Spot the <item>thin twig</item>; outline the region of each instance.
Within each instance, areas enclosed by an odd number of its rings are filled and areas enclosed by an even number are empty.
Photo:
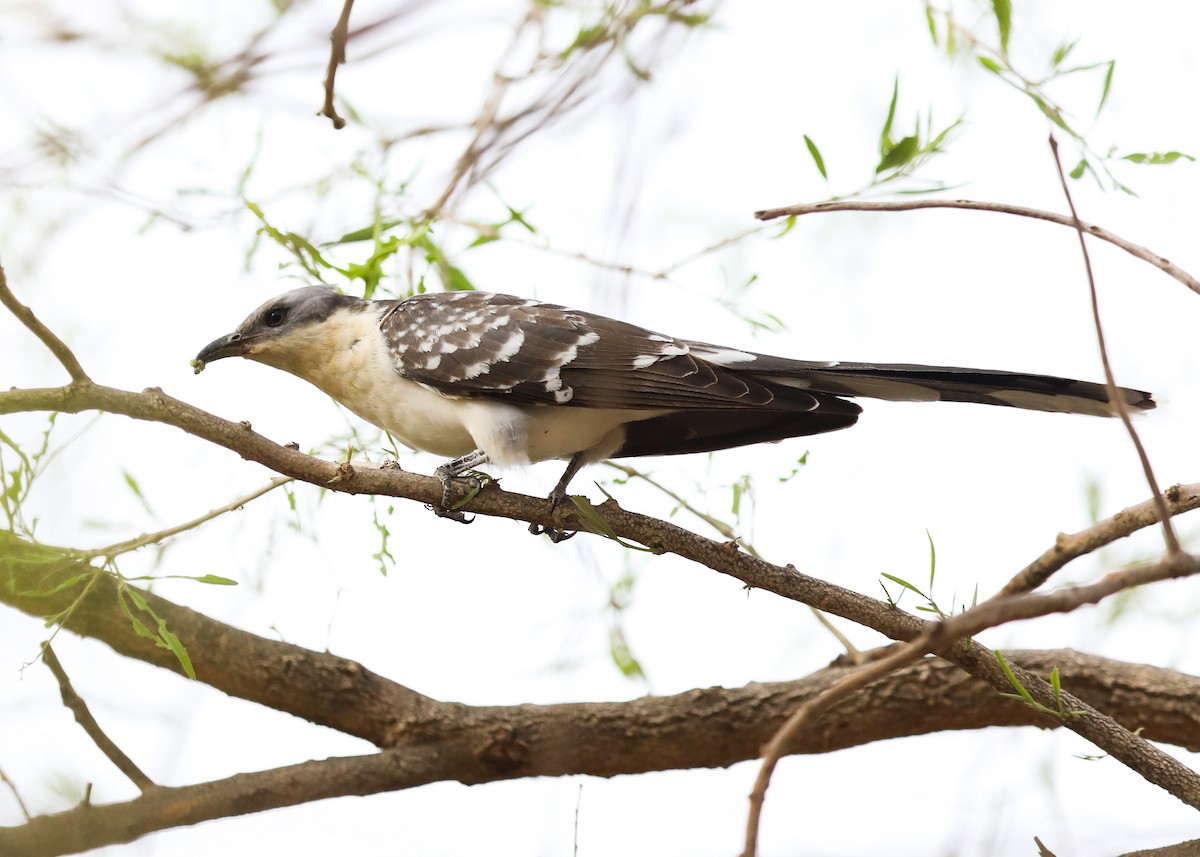
[[[1077,221],[1070,217],[1055,213],[1023,206],[961,199],[957,200],[913,199],[914,200],[875,202],[848,200],[796,205],[758,211],[754,215],[759,221],[833,211],[893,212],[923,209],[948,209],[971,210],[1009,214],[1051,222],[1075,229]],[[1162,270],[1194,291],[1200,294],[1200,280],[1161,256],[1141,245],[1136,244],[1095,225],[1079,222],[1080,229],[1114,245]]]
[[[31,817],[28,809],[15,785],[1,769],[0,772],[0,781],[8,787],[14,798],[22,814],[26,821],[30,821]]]
[[[607,459],[604,463],[631,478],[638,478],[667,495],[683,509],[700,519],[726,538],[757,559],[764,559],[752,544],[744,540],[728,523],[701,511],[671,489],[639,470]],[[842,645],[851,661],[855,663],[862,662],[863,654],[829,619],[824,613],[810,605],[806,605],[820,624]]]
[[[42,644],[42,655],[44,661],[59,683],[63,704],[71,710],[76,720],[96,745],[112,763],[134,783],[143,794],[152,789],[157,788],[156,784],[122,751],[116,745],[103,731],[93,717],[84,701],[73,688],[69,679],[48,642]]]
[[[68,372],[74,382],[87,382],[91,380],[78,361],[69,347],[42,323],[29,308],[18,301],[9,288],[3,267],[0,264],[0,302],[12,312],[20,322],[42,341]]]
[[[323,106],[317,115],[323,115],[330,119],[335,129],[342,129],[346,124],[346,120],[337,113],[334,103],[335,93],[335,80],[338,66],[346,62],[346,46],[349,36],[349,20],[354,0],[344,0],[344,6],[338,21],[331,33],[331,51],[324,84],[325,98]]]
[[[1200,560],[1180,552],[1153,564],[1108,574],[1094,584],[1067,588],[1047,595],[1022,595],[994,598],[958,615],[933,625],[910,642],[901,644],[881,659],[864,665],[799,708],[780,728],[764,748],[761,766],[750,796],[750,807],[742,857],[755,857],[758,831],[765,794],[775,767],[797,735],[831,707],[862,687],[932,652],[944,651],[956,643],[1003,624],[1052,614],[1067,613],[1087,604],[1094,604],[1121,591],[1152,582],[1193,575],[1200,572]],[[1027,690],[1041,689],[1045,683],[1035,677],[1018,674]],[[1079,709],[1086,714],[1100,715],[1088,706]],[[1071,698],[1070,709],[1084,705]]]
[[[101,548],[84,551],[71,551],[82,560],[100,557],[111,558],[164,540],[175,535],[195,528],[219,516],[238,509],[261,496],[283,485],[294,481],[293,477],[279,476],[273,478],[265,485],[246,495],[196,518],[182,524],[153,533],[146,534]]]
[[[871,682],[884,677],[922,656],[925,635],[909,643],[901,644],[885,657],[862,666],[797,709],[777,731],[762,751],[762,762],[750,795],[750,810],[748,816],[742,857],[756,857],[761,814],[767,789],[776,766],[800,730],[831,707]]]
[[[1053,546],[1044,552],[1015,576],[997,593],[997,597],[1013,595],[1037,589],[1056,572],[1075,559],[1089,554],[1136,531],[1159,523],[1159,514],[1156,500],[1152,498],[1120,511],[1111,517],[1073,534],[1059,534]],[[1164,492],[1172,517],[1200,507],[1200,482],[1187,485],[1173,485]]]
[[[1130,418],[1127,406],[1116,385],[1107,350],[1098,303],[1098,295],[1082,224],[1078,217],[1061,162],[1055,137],[1051,133],[1049,143],[1062,188],[1071,212],[1072,222],[1077,234],[1081,249],[1088,283],[1094,325],[1109,398],[1113,404],[1135,447],[1158,512],[1168,553],[1172,556],[1181,554],[1182,550],[1170,519],[1170,512],[1154,475],[1150,461]]]

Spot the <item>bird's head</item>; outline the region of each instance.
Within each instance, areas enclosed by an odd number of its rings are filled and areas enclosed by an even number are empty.
[[[366,307],[360,298],[340,294],[325,286],[308,286],[284,293],[259,306],[231,333],[217,339],[205,346],[191,363],[197,375],[209,363],[227,357],[240,356],[297,374],[302,374],[300,368],[310,361],[326,336],[326,323],[337,313]]]

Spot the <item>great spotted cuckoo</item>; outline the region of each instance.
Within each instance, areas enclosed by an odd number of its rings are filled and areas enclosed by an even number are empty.
[[[232,332],[205,346],[192,363],[197,373],[217,359],[239,355],[291,373],[314,385],[406,446],[453,459],[435,471],[443,484],[441,515],[466,520],[450,508],[452,479],[485,463],[520,465],[551,459],[570,461],[550,498],[561,502],[572,477],[584,464],[610,458],[704,452],[848,428],[856,422],[862,409],[844,396],[896,401],[953,401],[1102,416],[1115,414],[1103,384],[1033,374],[922,365],[798,361],[664,335],[607,317],[507,295],[462,291],[417,295],[406,299],[368,301],[313,285],[284,293],[259,307]],[[1119,394],[1132,411],[1156,407],[1149,393],[1120,387]]]

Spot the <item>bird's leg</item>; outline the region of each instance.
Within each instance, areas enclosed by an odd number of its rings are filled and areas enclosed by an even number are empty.
[[[453,493],[452,482],[466,472],[489,461],[487,454],[478,449],[452,460],[438,467],[434,474],[442,483],[442,497],[440,506],[435,506],[434,511],[440,516],[463,523],[470,523],[472,519],[468,519],[462,512],[452,508]],[[475,478],[476,488],[481,487],[479,480]]]
[[[548,497],[551,503],[551,514],[567,498],[567,488],[570,482],[587,461],[583,452],[577,452],[571,458],[562,476]],[[551,528],[543,528],[536,524],[530,524],[529,533],[536,535],[546,534],[554,544],[564,541],[575,535],[577,531],[568,531]]]

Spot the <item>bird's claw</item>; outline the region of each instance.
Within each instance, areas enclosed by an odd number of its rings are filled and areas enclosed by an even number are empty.
[[[475,517],[468,517],[458,509],[453,501],[453,485],[456,480],[460,480],[470,486],[467,490],[467,495],[458,505],[463,505],[471,499],[484,487],[485,481],[473,473],[463,475],[455,474],[449,466],[443,465],[435,470],[435,475],[442,483],[442,496],[440,505],[431,507],[438,516],[465,524],[471,523]]]
[[[576,530],[567,530],[550,527],[544,527],[535,523],[530,523],[528,532],[536,536],[545,534],[553,544],[558,544],[573,537],[579,532]],[[548,499],[551,503],[551,516],[566,498],[566,493],[557,489],[549,495]]]
[[[430,505],[429,507],[440,517],[455,521],[464,524],[470,524],[475,520],[475,516],[469,517],[459,510]]]

